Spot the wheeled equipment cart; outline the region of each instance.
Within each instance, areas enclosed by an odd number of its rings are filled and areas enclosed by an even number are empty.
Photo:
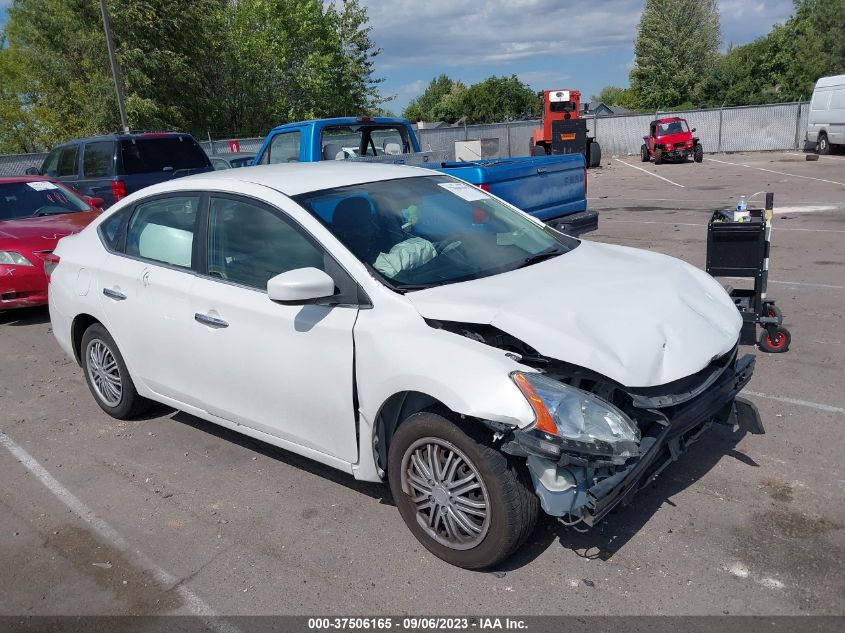
[[[727,289],[743,318],[743,326],[740,341],[745,344],[752,344],[756,341],[762,351],[773,353],[787,352],[791,341],[791,334],[782,324],[783,316],[774,299],[767,296],[768,269],[770,250],[773,207],[773,193],[767,193],[765,209],[748,209],[748,216],[737,218],[733,209],[722,209],[714,211],[708,225],[706,272],[715,277],[754,278],[753,289],[735,289],[728,285]],[[763,329],[757,339],[757,324]]]

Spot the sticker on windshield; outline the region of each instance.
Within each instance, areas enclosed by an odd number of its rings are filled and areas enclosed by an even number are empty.
[[[456,183],[448,182],[450,183],[438,183],[440,187],[445,189],[467,201],[473,201],[486,199],[487,195],[481,190],[473,186],[467,184],[454,182]]]
[[[58,188],[54,183],[47,181],[35,181],[31,182],[27,182],[28,186],[37,191],[53,190]]]

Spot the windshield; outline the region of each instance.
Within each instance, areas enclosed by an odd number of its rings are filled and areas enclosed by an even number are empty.
[[[401,125],[377,124],[364,124],[326,127],[322,132],[321,147],[323,160],[340,160],[356,158],[360,156],[373,156],[394,155],[413,152],[408,135],[407,129]]]
[[[674,121],[667,121],[658,124],[658,134],[661,136],[674,134],[685,133],[689,131],[686,121],[680,120]]]
[[[55,183],[44,181],[5,183],[0,184],[0,221],[21,218],[54,215],[85,211],[89,211],[90,207],[72,192]]]
[[[407,178],[348,186],[295,196],[296,201],[323,223],[356,257],[369,266],[389,285],[399,290],[413,290],[488,276],[516,269],[568,252],[579,244],[578,240],[539,225],[475,187],[447,176],[438,175]]]

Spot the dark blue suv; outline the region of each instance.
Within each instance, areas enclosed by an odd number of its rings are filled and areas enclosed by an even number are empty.
[[[45,159],[38,173],[62,181],[86,196],[103,198],[105,208],[129,194],[150,185],[191,174],[213,170],[209,157],[190,134],[172,132],[164,133],[142,133],[114,134],[73,140],[53,148]]]

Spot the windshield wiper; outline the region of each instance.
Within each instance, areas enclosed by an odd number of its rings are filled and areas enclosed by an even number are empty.
[[[516,268],[521,268],[535,264],[557,256],[562,254],[567,251],[562,250],[557,246],[553,246],[553,247],[537,253],[525,258]]]

